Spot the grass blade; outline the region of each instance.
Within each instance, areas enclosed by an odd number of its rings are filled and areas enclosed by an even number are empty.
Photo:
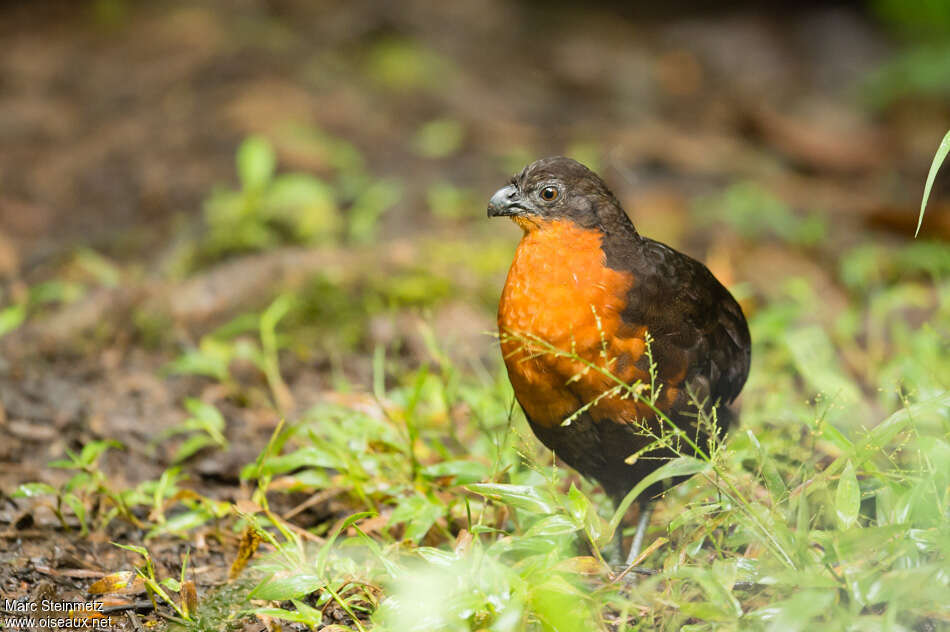
[[[924,190],[917,227],[915,231],[915,239],[919,233],[922,223],[926,206],[931,192],[932,186],[938,171],[941,166],[950,152],[950,131],[948,131],[939,145],[929,171]]]

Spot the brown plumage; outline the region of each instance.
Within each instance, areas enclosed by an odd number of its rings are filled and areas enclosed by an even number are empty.
[[[728,407],[740,392],[749,370],[750,340],[747,324],[738,303],[703,264],[656,241],[641,236],[602,180],[584,166],[566,157],[552,157],[534,162],[490,199],[489,216],[508,216],[524,230],[499,303],[498,322],[506,368],[516,396],[538,438],[575,470],[598,481],[616,502],[674,453],[656,449],[629,462],[629,458],[654,442],[642,425],[662,431],[646,390],[639,399],[617,383],[650,385],[647,336],[654,361],[657,393],[653,405],[704,447],[707,439],[697,426],[695,401],[702,402],[707,413],[715,408],[721,432],[732,418]]]

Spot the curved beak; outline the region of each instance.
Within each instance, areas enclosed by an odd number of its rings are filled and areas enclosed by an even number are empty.
[[[488,217],[509,216],[516,215],[526,210],[522,203],[521,194],[517,187],[513,185],[509,185],[497,191],[491,198],[489,202],[487,211]]]

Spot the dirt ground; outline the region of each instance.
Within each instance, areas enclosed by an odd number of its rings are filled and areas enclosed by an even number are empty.
[[[91,248],[117,263],[126,275],[120,287],[97,290],[0,339],[0,594],[10,599],[47,594],[79,599],[93,577],[127,567],[134,557],[108,544],[110,539],[135,538],[134,527],[115,522],[109,533],[87,538],[63,530],[48,507],[8,496],[24,481],[62,482],[69,474],[46,463],[95,439],[118,439],[126,448],[109,452],[101,467],[118,487],[156,478],[172,461],[167,449],[150,442],[160,430],[183,421],[183,397],[217,398],[201,378],[163,376],[173,349],[144,344],[131,327],[133,309],[152,302],[175,303],[174,339],[187,344],[240,311],[259,286],[286,279],[307,254],[282,251],[285,261],[254,255],[171,281],[163,269],[181,234],[200,229],[203,201],[216,185],[234,185],[234,148],[250,133],[285,139],[289,124],[312,126],[349,141],[363,154],[372,173],[404,182],[404,195],[383,218],[377,248],[356,258],[418,256],[428,236],[488,231],[476,221],[445,226],[431,221],[425,193],[434,182],[450,181],[487,199],[520,159],[605,146],[601,170],[645,234],[671,242],[705,260],[726,281],[743,280],[766,292],[774,275],[793,272],[811,278],[833,306],[838,289],[809,257],[771,245],[736,250],[734,240],[690,219],[689,200],[737,181],[758,181],[798,210],[822,212],[834,228],[822,256],[833,261],[835,251],[872,230],[882,239],[906,239],[915,224],[920,187],[950,112],[939,104],[898,102],[878,112],[862,105],[861,82],[896,50],[889,34],[854,7],[811,5],[790,15],[760,14],[747,7],[728,13],[637,16],[607,5],[584,8],[486,0],[465,3],[269,0],[180,2],[152,1],[0,3],[0,278],[4,301],[61,272],[78,248]],[[220,398],[232,451],[189,460],[186,470],[201,493],[227,501],[248,498],[237,474],[257,454],[278,421],[274,410]],[[328,360],[319,358],[283,367],[298,410],[318,401],[330,387]],[[425,123],[442,117],[459,122],[464,132],[459,151],[438,160],[412,149],[414,134]],[[454,334],[476,340],[492,325],[491,313],[456,303],[441,308],[434,318]],[[236,535],[193,549],[191,562],[208,586],[223,579],[236,543]],[[277,142],[281,169],[326,173],[331,167],[321,156]],[[173,575],[187,543],[161,537],[152,544],[156,558]],[[931,231],[950,237],[938,185]],[[248,277],[248,270],[265,271],[230,295],[212,289]],[[356,359],[347,366],[358,383],[367,373]],[[114,325],[104,334],[95,327],[104,318]],[[320,268],[319,252],[305,265]]]

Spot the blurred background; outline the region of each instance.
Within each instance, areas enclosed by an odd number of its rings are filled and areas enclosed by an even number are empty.
[[[905,402],[947,391],[950,217],[945,176],[938,177],[919,239],[913,240],[924,182],[939,141],[950,126],[950,4],[941,0],[782,3],[689,1],[648,2],[434,1],[170,0],[0,1],[0,405],[0,487],[8,493],[27,480],[62,481],[47,462],[94,440],[117,439],[127,448],[102,457],[110,475],[132,484],[159,476],[170,463],[183,463],[211,495],[236,486],[241,467],[253,460],[278,422],[327,399],[347,402],[359,392],[409,379],[407,370],[445,354],[466,371],[498,372],[493,312],[520,232],[512,223],[486,220],[486,200],[510,175],[538,157],[565,153],[602,174],[642,232],[703,260],[740,299],[753,324],[754,366],[744,397],[745,423],[799,423],[817,393],[835,393],[844,426],[872,425]],[[154,442],[157,432],[202,415],[198,400],[221,410],[220,434],[191,442]]]
[[[485,219],[486,200],[509,176],[537,157],[566,153],[605,177],[641,231],[703,260],[741,297],[747,313],[793,295],[805,319],[830,323],[844,354],[841,371],[862,374],[887,348],[847,352],[859,335],[872,285],[946,268],[950,219],[939,177],[920,239],[912,242],[922,187],[937,144],[950,124],[950,5],[940,0],[782,3],[596,3],[583,7],[547,2],[307,2],[291,0],[204,2],[79,1],[0,4],[0,277],[2,284],[0,396],[15,439],[0,450],[9,462],[35,453],[37,469],[69,443],[104,434],[143,443],[142,414],[161,427],[181,418],[180,398],[202,387],[158,372],[231,319],[266,306],[284,289],[295,293],[291,339],[281,342],[287,384],[281,405],[301,409],[346,378],[367,385],[372,350],[381,345],[411,364],[428,355],[418,325],[426,323],[454,358],[495,364],[494,309],[520,230],[512,224]],[[905,288],[897,308],[921,321],[933,299]],[[201,356],[177,373],[219,374]],[[261,396],[264,419],[276,420],[270,398]],[[14,482],[30,478],[20,462],[9,474]],[[37,440],[49,441],[44,450],[23,450]],[[235,402],[239,418],[256,407]],[[841,312],[857,297],[854,315]],[[250,387],[262,381],[248,368]]]

